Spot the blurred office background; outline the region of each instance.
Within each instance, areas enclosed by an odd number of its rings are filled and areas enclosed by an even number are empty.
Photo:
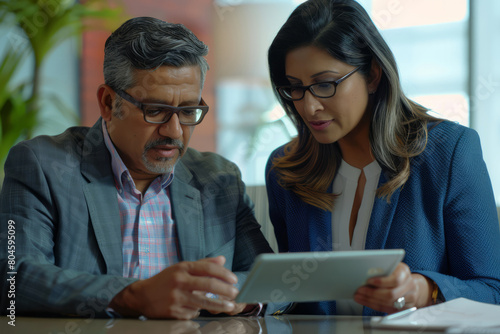
[[[264,185],[264,166],[271,151],[295,135],[295,130],[276,101],[269,83],[267,68],[267,49],[277,31],[295,7],[303,1],[294,0],[109,0],[110,6],[123,8],[124,17],[151,16],[172,22],[184,24],[210,47],[208,59],[210,67],[203,95],[210,107],[210,111],[203,123],[196,128],[191,144],[193,148],[217,152],[238,164],[248,186]],[[497,149],[500,144],[500,66],[497,60],[500,53],[500,0],[358,0],[370,14],[396,56],[404,89],[408,95],[441,116],[476,129],[481,137],[484,157],[491,176],[498,205],[500,207],[500,156]],[[103,28],[85,32],[82,37],[68,40],[56,47],[43,64],[41,74],[41,93],[54,95],[73,112],[61,114],[53,103],[44,103],[34,134],[57,134],[69,126],[81,124],[91,126],[99,116],[95,93],[98,85],[102,83],[102,64],[104,43],[110,32]],[[17,48],[26,43],[26,37],[6,20],[0,23],[0,55],[10,48]],[[33,61],[28,55],[15,75],[18,81],[28,80]],[[41,17],[36,24],[47,24],[52,12],[47,10],[45,18]],[[44,0],[49,3],[61,0]]]

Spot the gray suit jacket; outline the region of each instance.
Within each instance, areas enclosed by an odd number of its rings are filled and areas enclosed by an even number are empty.
[[[5,167],[5,178],[0,197],[0,235],[2,240],[0,249],[1,291],[1,309],[4,314],[11,300],[15,300],[16,314],[61,314],[91,317],[105,315],[105,309],[114,295],[136,279],[122,277],[122,245],[119,210],[109,154],[103,142],[100,119],[92,128],[74,127],[57,136],[42,136],[20,143],[11,149]],[[220,255],[226,256],[226,267],[237,274],[241,285],[256,255],[263,252],[272,252],[253,215],[253,205],[246,193],[238,167],[215,153],[201,153],[189,148],[176,166],[170,191],[173,215],[178,234],[181,260],[189,261]],[[8,221],[15,229],[15,268],[9,268],[8,255],[6,246]],[[6,279],[15,275],[15,298],[7,298],[11,286]]]

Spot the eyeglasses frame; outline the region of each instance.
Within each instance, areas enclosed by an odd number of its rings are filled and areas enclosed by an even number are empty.
[[[118,95],[127,101],[139,108],[143,113],[143,117],[145,122],[152,124],[163,124],[168,122],[174,114],[177,114],[180,124],[185,125],[192,126],[200,124],[209,110],[209,107],[203,99],[201,98],[202,105],[194,106],[176,107],[164,104],[152,103],[144,103],[138,101],[129,94],[123,90],[114,90]],[[153,106],[170,109],[172,112],[170,116],[165,120],[161,122],[156,122],[150,121],[146,119],[146,111],[143,109],[147,106]],[[202,114],[200,120],[195,123],[187,123],[181,122],[178,113],[186,109],[202,109]]]
[[[303,99],[306,91],[310,91],[313,96],[320,98],[328,98],[333,97],[336,93],[338,85],[349,77],[356,72],[362,67],[360,65],[342,77],[336,80],[328,81],[317,82],[307,86],[296,86],[292,85],[280,86],[276,87],[277,90],[280,96],[289,101],[298,101]],[[335,89],[333,94],[328,96],[318,96],[314,91],[310,89],[311,87],[320,84],[324,83],[328,83],[333,84]],[[282,90],[287,88],[301,88],[303,93],[301,97],[297,99],[294,99],[285,95]]]

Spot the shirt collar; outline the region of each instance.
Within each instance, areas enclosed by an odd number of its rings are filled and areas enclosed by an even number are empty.
[[[345,177],[345,178],[353,180],[357,182],[362,170],[350,165],[342,159],[341,164],[339,168],[338,173]],[[381,168],[376,159],[374,161],[364,167],[363,170],[367,179],[371,177],[379,177],[381,170]]]

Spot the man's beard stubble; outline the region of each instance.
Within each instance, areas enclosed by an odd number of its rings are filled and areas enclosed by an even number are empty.
[[[148,171],[157,174],[169,174],[173,172],[175,165],[180,157],[184,154],[184,145],[182,141],[178,139],[166,138],[163,138],[150,141],[145,145],[142,157],[142,161],[144,165]],[[147,152],[159,145],[169,145],[176,146],[179,151],[179,155],[175,158],[171,158],[159,157],[152,161],[148,159]]]

